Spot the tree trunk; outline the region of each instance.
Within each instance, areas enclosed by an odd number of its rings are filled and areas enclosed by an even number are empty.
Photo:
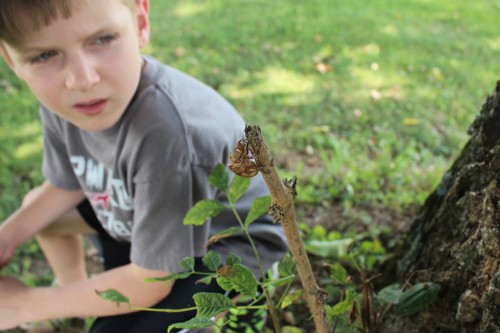
[[[500,332],[500,123],[500,81],[498,81],[493,95],[487,98],[479,115],[470,127],[468,133],[471,137],[458,158],[446,174],[437,188],[427,199],[420,212],[413,222],[405,248],[405,253],[398,263],[398,277],[403,280],[412,276],[410,282],[423,281],[430,281],[438,283],[442,286],[438,300],[431,306],[413,317],[402,318],[396,323],[399,332]]]

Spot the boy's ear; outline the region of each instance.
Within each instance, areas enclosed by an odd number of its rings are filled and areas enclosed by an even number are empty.
[[[137,23],[138,35],[139,47],[144,48],[149,41],[150,34],[149,17],[149,0],[136,0],[137,16]]]
[[[11,58],[7,52],[5,45],[3,41],[0,41],[0,55],[4,60],[8,66],[12,69],[13,67],[12,59]]]
[[[11,57],[8,52],[6,47],[5,42],[4,42],[0,40],[0,55],[11,70],[22,80],[22,79],[16,70],[16,68],[14,62],[13,62]]]

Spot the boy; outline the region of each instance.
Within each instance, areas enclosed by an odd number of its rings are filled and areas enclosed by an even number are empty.
[[[231,106],[211,89],[182,73],[139,54],[149,39],[148,0],[0,0],[0,51],[4,60],[17,76],[26,83],[40,102],[40,112],[44,135],[44,155],[42,171],[46,181],[26,196],[21,208],[0,225],[0,267],[8,262],[16,247],[35,234],[56,277],[57,286],[50,288],[28,288],[12,277],[0,277],[0,330],[12,328],[24,323],[54,318],[97,316],[91,332],[164,332],[170,323],[188,320],[193,313],[169,314],[149,312],[133,312],[125,306],[119,306],[96,297],[95,290],[116,289],[126,294],[135,307],[184,308],[192,304],[191,296],[198,291],[223,291],[215,284],[207,285],[181,280],[166,286],[161,283],[144,283],[144,278],[159,277],[179,271],[178,262],[186,256],[195,257],[198,270],[203,269],[199,259],[206,251],[205,245],[209,235],[237,224],[233,215],[228,211],[201,227],[184,226],[182,222],[186,213],[197,201],[207,198],[224,199],[207,183],[207,177],[217,164],[226,162],[229,153],[243,134],[244,123]],[[261,254],[266,269],[284,253],[286,246],[281,228],[263,218],[251,226],[251,233]],[[86,275],[81,245],[81,234],[98,233],[106,271],[90,279]],[[221,240],[210,249],[222,254],[232,251],[241,257],[246,266],[259,273],[248,241],[242,235]],[[237,207],[245,215],[253,198],[267,194],[262,178],[256,176]]]

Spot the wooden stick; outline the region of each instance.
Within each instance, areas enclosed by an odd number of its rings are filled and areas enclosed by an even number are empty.
[[[310,264],[296,221],[296,217],[294,207],[294,199],[297,193],[295,188],[296,182],[296,178],[282,182],[275,167],[273,159],[266,144],[265,143],[259,126],[253,125],[247,125],[245,129],[246,140],[252,153],[258,167],[269,189],[272,202],[268,213],[272,216],[275,223],[281,223],[293,258],[297,268],[298,274],[304,289],[304,297],[306,301],[313,318],[316,329],[316,333],[327,333],[331,332],[325,310],[325,303],[327,299],[327,295],[326,291],[320,288],[317,283]]]

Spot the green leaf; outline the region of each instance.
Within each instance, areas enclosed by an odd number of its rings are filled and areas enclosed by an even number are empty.
[[[212,327],[210,326],[217,325],[210,318],[202,317],[195,317],[185,322],[172,324],[168,328],[168,332],[176,328],[181,329],[194,329]]]
[[[193,296],[194,301],[197,308],[197,313],[196,317],[204,317],[211,318],[216,315],[222,312],[226,311],[235,307],[231,299],[221,294],[217,293],[212,293],[200,292]]]
[[[104,291],[101,291],[95,290],[96,294],[102,299],[108,301],[116,303],[117,307],[121,303],[125,303],[130,305],[129,299],[125,296],[116,290],[114,289],[108,289]]]
[[[250,184],[251,179],[250,178],[246,178],[235,175],[234,179],[229,188],[228,199],[230,203],[234,205],[239,199],[243,193],[247,190]]]
[[[241,258],[237,255],[232,252],[229,252],[226,257],[226,265],[230,265],[241,264]]]
[[[218,189],[223,192],[226,193],[229,185],[230,178],[229,174],[226,169],[226,168],[223,164],[219,163],[214,169],[208,178],[208,180],[209,184],[210,184]]]
[[[281,309],[283,309],[292,304],[302,296],[303,292],[303,290],[299,289],[301,290],[297,290],[285,296],[285,297],[281,305]]]
[[[293,275],[294,273],[295,263],[292,257],[288,252],[281,260],[278,265],[278,271],[280,276],[286,276]]]
[[[145,279],[144,281],[147,282],[174,282],[174,281],[188,278],[189,276],[193,274],[193,272],[183,272],[181,273],[172,273],[164,277],[150,278]]]
[[[347,277],[348,279],[348,274],[346,270],[342,265],[338,263],[335,263],[331,265],[331,278],[337,281],[342,284],[348,284]]]
[[[251,207],[247,216],[244,223],[248,226],[249,225],[263,215],[267,213],[271,204],[271,197],[269,196],[264,196],[260,197],[256,197],[252,203]]]
[[[199,226],[204,224],[208,219],[216,216],[226,210],[226,208],[220,201],[216,200],[205,199],[198,202],[190,209],[184,219],[183,223],[186,225],[194,225]]]
[[[301,333],[303,332],[300,328],[292,326],[283,326],[282,329],[282,333]]]
[[[203,283],[207,285],[208,285],[212,282],[213,276],[207,276],[205,277],[204,277],[196,281],[196,283]]]
[[[219,277],[217,278],[217,282],[221,288],[227,291],[234,290],[244,295],[255,299],[257,291],[258,283],[253,273],[247,268],[239,264],[233,265],[226,265],[221,267],[218,271]]]
[[[164,277],[162,277],[148,278],[143,281],[148,282],[173,282],[177,280],[184,279],[188,277],[194,273],[195,261],[196,260],[192,257],[184,257],[179,263],[179,267],[180,267],[185,270],[188,270],[188,272],[174,273],[172,273]]]
[[[350,238],[345,239],[324,241],[316,241],[314,240],[306,242],[305,245],[306,251],[317,256],[321,257],[340,258],[346,255],[350,246],[354,240]]]
[[[329,310],[328,314],[331,316],[337,316],[345,313],[351,310],[354,303],[355,298],[357,294],[355,291],[349,289],[347,290],[346,291],[346,296],[344,300],[338,303]]]
[[[315,225],[311,230],[310,238],[317,240],[325,240],[327,236],[327,231],[325,227],[321,225]]]
[[[382,302],[396,305],[399,301],[399,298],[402,294],[402,289],[400,284],[393,284],[383,288],[383,289],[379,291],[377,295],[378,297]]]
[[[221,261],[221,256],[213,251],[208,251],[202,259],[202,261],[205,267],[214,272],[218,270],[218,269],[221,265],[222,259]]]
[[[266,287],[271,286],[277,287],[285,285],[290,283],[294,280],[295,276],[294,274],[289,276],[279,278],[277,279],[270,280],[262,285]]]
[[[192,257],[186,257],[179,262],[179,266],[183,269],[190,270],[188,271],[193,271],[195,266],[195,259]]]
[[[419,312],[432,303],[437,299],[438,293],[440,289],[440,285],[430,282],[425,283],[419,283],[404,291],[399,298],[399,302],[396,306],[396,315],[411,315]]]
[[[221,239],[223,239],[234,235],[240,233],[244,230],[240,227],[232,227],[221,231],[216,234],[212,235],[209,239],[207,245],[212,245],[219,241]]]

